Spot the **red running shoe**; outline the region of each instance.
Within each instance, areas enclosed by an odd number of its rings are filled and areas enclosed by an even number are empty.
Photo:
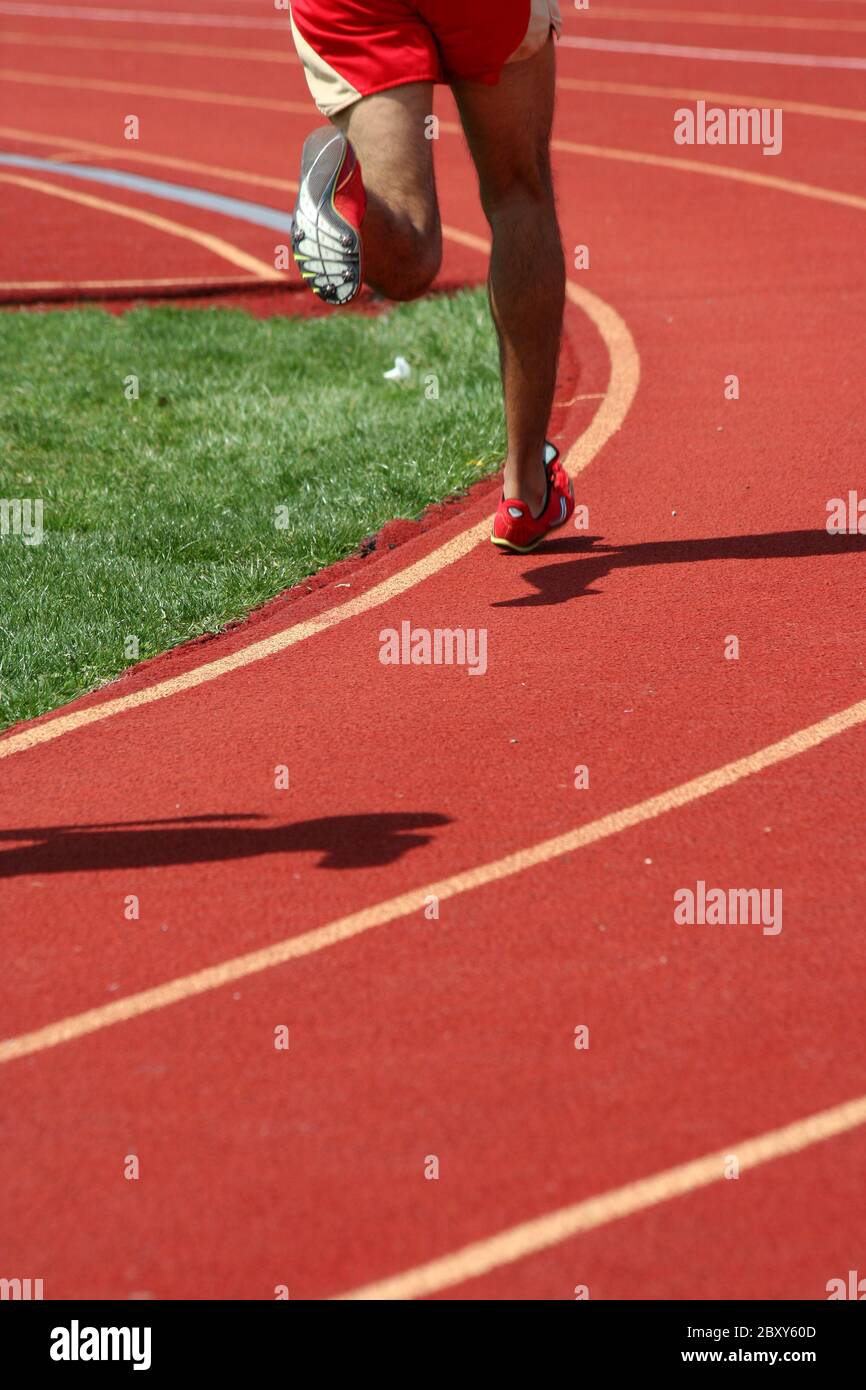
[[[501,548],[520,553],[527,553],[533,550],[551,530],[563,525],[573,513],[575,504],[573,485],[560,461],[558,450],[548,441],[545,445],[545,466],[547,477],[547,496],[541,513],[536,519],[527,504],[519,499],[501,498],[493,523],[491,541]]]
[[[340,131],[329,125],[315,130],[304,142],[298,198],[293,216],[292,248],[300,272],[312,290],[328,303],[339,305],[346,304],[356,296],[361,287],[363,270],[361,224],[366,208],[366,197],[359,163],[350,143]]]

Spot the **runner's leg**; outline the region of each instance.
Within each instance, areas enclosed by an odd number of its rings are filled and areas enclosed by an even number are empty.
[[[498,85],[456,80],[452,86],[479,179],[481,201],[492,232],[489,290],[492,313],[499,335],[508,448],[504,471],[504,493],[527,503],[536,516],[543,508],[546,489],[543,450],[554,393],[564,302],[565,269],[550,169],[549,142],[553,115],[555,58],[552,38],[533,56],[504,66]]]
[[[350,141],[358,158],[368,203],[362,227],[366,279],[375,288],[392,299],[409,300],[422,294],[434,279],[441,261],[441,234],[432,158],[432,142],[425,137],[425,123],[432,110],[433,84],[419,81],[364,97],[331,119]]]

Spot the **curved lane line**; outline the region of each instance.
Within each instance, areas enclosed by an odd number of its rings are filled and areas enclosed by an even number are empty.
[[[123,150],[123,161],[148,164],[157,167],[179,169],[188,172],[204,174],[230,182],[234,182],[296,193],[299,186],[295,181],[207,164],[170,155],[159,155],[131,149]],[[0,137],[53,147],[64,147],[67,155],[75,151],[114,158],[118,157],[117,147],[79,139],[66,135],[45,135],[8,126],[0,126]]]
[[[488,535],[490,522],[487,517],[412,564],[358,596],[315,617],[289,627],[216,660],[130,694],[28,726],[0,739],[0,760],[112,716],[194,688],[257,661],[273,656],[304,640],[385,603],[465,556]],[[570,449],[563,462],[571,475],[576,476],[620,427],[636,393],[640,372],[639,357],[629,330],[615,310],[591,292],[568,281],[566,291],[569,300],[590,318],[605,344],[612,365],[608,388],[589,426]],[[486,254],[490,244],[483,238],[445,226],[442,233],[450,239]]]
[[[176,100],[246,109],[286,112],[311,116],[310,102],[227,93],[217,93],[207,90],[167,87],[158,85],[105,79],[88,79],[75,76],[70,77],[6,68],[0,70],[0,78],[6,82],[48,87],[52,89],[65,88],[159,98],[166,97]]]
[[[212,276],[206,277],[113,279],[73,281],[0,281],[0,291],[29,291],[99,289],[103,290],[130,289],[180,288],[199,289],[203,286],[218,289],[227,285],[240,287],[262,284],[261,276]]]
[[[801,196],[819,199],[862,210],[866,208],[866,198],[769,174],[759,173],[731,165],[718,164],[676,156],[659,155],[647,152],[578,143],[555,137],[551,142],[551,148],[556,151],[698,173],[750,184],[754,186],[773,188]],[[449,134],[461,135],[461,127],[455,122],[441,121],[439,129]],[[295,184],[273,180],[268,186],[296,188]],[[182,94],[166,87],[163,94],[185,100]],[[207,98],[218,106],[228,99],[212,94]],[[64,143],[63,137],[52,137],[50,143]],[[262,181],[254,175],[246,181]],[[49,85],[47,79],[40,79],[42,85]],[[205,171],[209,166],[199,165],[198,169]],[[229,176],[231,171],[224,170],[220,173]],[[196,99],[203,98],[207,94],[197,94]],[[230,100],[240,102],[241,97]],[[237,177],[243,178],[243,174],[238,172]],[[1,128],[9,133],[11,128]]]
[[[52,47],[83,49],[90,53],[97,51],[112,51],[163,54],[169,56],[192,56],[219,59],[228,58],[299,66],[300,62],[292,48],[284,50],[160,41],[109,39],[97,34],[80,37],[41,34],[36,31],[8,31],[3,34],[3,42],[42,49]]]
[[[645,56],[659,56],[704,61],[719,61],[731,63],[748,63],[815,68],[858,70],[866,69],[866,57],[810,54],[715,48],[597,38],[596,39],[567,35],[558,40],[561,47]]]
[[[241,61],[289,65],[297,65],[299,61],[294,53],[267,49],[195,44],[172,43],[161,41],[131,41],[63,36],[46,37],[34,33],[8,33],[3,34],[4,42],[40,48],[57,47],[88,50],[149,52],[175,56],[195,56],[213,60],[234,59]],[[764,107],[778,107],[787,112],[843,120],[866,121],[866,111],[779,98],[714,92],[706,89],[685,89],[623,82],[584,80],[557,75],[558,89],[642,96],[659,96],[690,100],[704,99],[719,103]],[[116,147],[107,147],[109,153],[116,154]]]
[[[456,537],[420,561],[362,595],[319,616],[196,669],[137,692],[31,726],[0,739],[0,760],[121,712],[191,688],[280,651],[400,594],[467,553],[486,535],[485,521]],[[610,411],[599,425],[605,404],[569,454],[565,464],[574,475],[620,425],[637,388],[640,363],[630,333],[616,311],[588,291],[568,281],[567,296],[591,315],[607,345],[613,363],[608,394],[613,398]],[[866,211],[866,198],[730,166],[557,140],[552,141],[555,150],[710,175]],[[445,234],[466,245],[486,250],[489,242],[449,227]],[[452,132],[459,128],[452,122],[439,127]],[[585,445],[588,436],[594,449]]]
[[[214,212],[287,233],[291,231],[291,218],[288,213],[260,204],[203,189],[172,183],[121,170],[69,163],[58,160],[15,154],[0,153],[0,166],[54,173],[81,180],[103,184]]]
[[[559,89],[582,92],[684,100],[704,100],[720,104],[737,106],[777,108],[789,113],[831,119],[866,122],[866,109],[838,107],[774,97],[717,92],[703,88],[683,88],[623,82],[559,77],[556,82]]]
[[[0,68],[0,77],[30,85],[50,87],[65,86],[76,88],[86,85],[95,90],[135,95],[163,97],[172,100],[309,115],[309,104],[278,98],[262,98],[234,93],[220,93],[203,89],[190,89],[96,79],[61,78],[48,74]],[[638,84],[584,80],[560,75],[557,79],[558,88],[577,91],[602,92],[619,95],[659,96],[691,100],[703,99],[741,105],[776,107],[792,113],[855,121],[866,121],[866,111],[854,108],[841,108],[778,98],[717,93],[703,89],[682,89]],[[51,139],[22,132],[20,138],[45,143],[79,145],[90,149],[100,148],[117,158],[117,147],[98,147],[88,142],[78,142],[64,135]],[[440,121],[440,130],[458,134],[462,131],[455,122]],[[124,158],[133,159],[145,157],[133,151],[124,151]],[[0,128],[6,133],[13,134],[11,128]]]
[[[432,894],[440,901],[477,890],[578,851],[724,789],[791,758],[817,748],[827,740],[866,723],[866,701],[861,701],[777,742],[642,801],[505,856],[420,887],[250,953],[230,959],[114,1001],[56,1021],[35,1030],[0,1042],[0,1063],[17,1060],[218,989],[248,977],[335,946],[414,913],[420,914]]]
[[[65,21],[94,22],[120,22],[166,26],[258,29],[277,30],[283,32],[290,43],[291,38],[288,20],[226,14],[199,14],[187,12],[157,11],[142,9],[125,9],[44,3],[21,3],[16,0],[4,0],[0,5],[0,14],[45,18],[57,18]]]
[[[152,213],[101,199],[28,177],[0,173],[0,181],[23,187],[79,204],[92,209],[127,218],[188,241],[194,242],[227,262],[252,273],[260,280],[284,282],[287,278],[266,263],[234,246],[217,236],[194,229]]]
[[[730,1155],[735,1152],[743,1172],[844,1134],[866,1123],[866,1096],[851,1100],[750,1139],[732,1141],[726,1148],[527,1221],[408,1271],[337,1297],[342,1300],[405,1300],[431,1295],[552,1247],[568,1239],[723,1180]]]
[[[409,1298],[437,1291],[557,1243],[579,1232],[593,1228],[715,1181],[720,1177],[729,1148],[694,1161],[520,1225],[403,1274],[343,1296],[352,1299]],[[623,821],[609,828],[607,834],[686,802],[770,764],[815,746],[818,742],[866,720],[866,703],[854,707],[734,764],[634,808],[629,808],[632,816],[639,810],[643,813],[633,820],[627,810],[604,819],[610,822]],[[866,1122],[866,1099],[861,1098],[735,1146],[743,1163],[753,1166],[801,1149]],[[0,1062],[20,1056],[122,1020],[105,1016],[120,1008],[125,1008],[124,1017],[132,1017],[147,1010],[128,1007],[137,1000],[141,1004],[146,996],[169,992],[171,985],[87,1013],[0,1045]],[[700,165],[695,161],[649,159],[634,152],[619,152],[620,158],[637,158],[639,162],[662,163],[667,167],[695,167],[700,171],[736,176],[735,171]],[[771,180],[778,186],[814,197],[826,197],[829,191],[780,180]],[[572,833],[588,844],[601,837],[590,825]],[[231,962],[187,978],[185,984],[215,972],[223,974]],[[833,200],[860,207],[863,201],[840,194]],[[288,959],[309,951],[297,949],[305,938],[295,938]],[[688,796],[684,793],[713,778],[715,785]],[[460,874],[445,884],[450,884],[450,894],[466,889],[457,886]],[[599,154],[599,148],[574,146],[575,152]],[[520,868],[529,866],[525,861],[532,851],[509,857],[520,860]],[[753,176],[742,181],[765,183],[772,181],[764,176]],[[426,890],[416,890],[413,906],[425,899]],[[178,999],[163,997],[161,1003],[153,1002],[149,1007],[161,1007]],[[189,989],[180,996],[185,998],[201,992],[202,988]],[[307,934],[307,938],[329,932],[327,927]],[[211,988],[228,981],[221,978],[202,987]],[[270,960],[252,968],[261,969],[280,961]],[[235,966],[250,961],[249,957],[234,962]],[[666,804],[650,811],[653,802]],[[438,885],[440,897],[447,894],[442,891],[445,885]],[[55,1032],[66,1024],[62,1037]],[[729,780],[717,781],[727,771]],[[339,923],[330,924],[331,935]],[[357,934],[356,930],[336,939]],[[70,1033],[69,1025],[80,1025]],[[543,862],[533,855],[532,862]],[[88,1019],[91,1026],[80,1026]],[[335,944],[333,939],[320,944]],[[479,871],[471,871],[473,880]],[[174,987],[185,982],[175,980]],[[618,157],[607,150],[608,157]],[[465,233],[456,238],[466,240]],[[102,1016],[98,1023],[93,1015]],[[394,913],[382,920],[391,920]]]
[[[594,19],[615,22],[622,21],[644,23],[673,23],[719,27],[743,27],[866,33],[866,21],[849,19],[800,17],[711,11],[646,8],[605,4],[596,9],[589,7],[580,16],[580,24]]]
[[[553,148],[561,152],[706,175],[763,188],[769,188],[803,197],[832,203],[862,211],[866,210],[866,197],[768,174],[759,173],[733,165],[713,164],[706,161],[584,144],[555,138],[551,143]]]

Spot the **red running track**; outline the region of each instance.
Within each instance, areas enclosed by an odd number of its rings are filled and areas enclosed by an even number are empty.
[[[866,1232],[859,1178],[865,1156],[862,1051],[864,729],[863,537],[826,534],[826,501],[858,486],[865,431],[856,400],[866,336],[862,279],[862,75],[851,71],[563,48],[555,156],[565,244],[590,246],[591,270],[575,272],[556,422],[591,523],[515,563],[465,536],[490,512],[489,489],[400,544],[262,611],[247,625],[134,670],[112,687],[2,739],[3,1083],[9,1117],[3,1150],[4,1266],[44,1278],[47,1297],[273,1298],[276,1285],[313,1299],[369,1288],[380,1297],[569,1298],[584,1284],[593,1298],[824,1298],[827,1281],[858,1265]],[[4,17],[23,81],[4,120],[4,149],[104,163],[284,207],[308,112],[302,75],[271,32],[174,24],[166,25]],[[34,257],[6,244],[3,282],[48,281],[69,249],[65,280],[230,276],[231,266],[183,238],[91,208],[9,184],[36,224]],[[866,32],[772,27],[774,16],[827,21],[826,6],[771,3],[766,28],[594,20],[593,34],[648,42],[822,56],[866,54]],[[785,102],[784,153],[674,146],[672,90]],[[449,241],[443,279],[480,279],[484,229],[448,95],[441,95],[440,185]],[[379,633],[401,624],[487,630],[488,670],[381,665]],[[673,893],[697,884],[782,889],[783,929],[677,925]],[[274,234],[245,223],[89,185],[104,199],[161,214],[268,262]],[[148,137],[132,159],[117,130],[131,109]],[[221,14],[265,16],[267,8],[221,0]],[[727,1181],[718,1156],[742,1153],[743,1176]],[[89,85],[108,82],[164,90],[148,97]],[[583,844],[550,842],[588,824],[597,827]],[[428,886],[438,887],[439,919],[424,916]],[[862,20],[857,5],[833,5],[833,19]],[[139,1181],[123,1178],[127,1155],[140,1159]],[[723,397],[728,374],[740,377],[740,399]],[[139,898],[140,920],[124,919],[128,895]],[[669,793],[708,773],[693,795]],[[759,1161],[748,1141],[769,1135]],[[623,1215],[608,1195],[630,1192]]]

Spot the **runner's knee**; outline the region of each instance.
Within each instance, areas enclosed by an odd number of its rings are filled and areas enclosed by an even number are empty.
[[[480,184],[480,193],[483,209],[490,222],[500,210],[519,205],[533,205],[541,209],[552,208],[554,203],[553,185],[548,152],[546,148],[540,148],[527,158],[486,173]]]

